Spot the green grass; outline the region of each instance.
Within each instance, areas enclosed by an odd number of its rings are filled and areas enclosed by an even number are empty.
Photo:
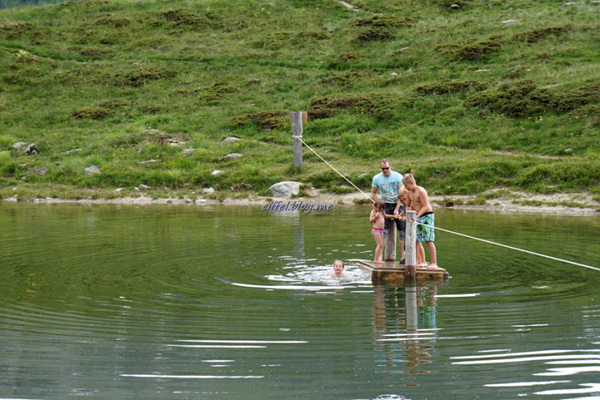
[[[598,5],[588,2],[576,7],[564,7],[561,1],[477,0],[463,1],[461,11],[452,10],[446,0],[353,0],[362,11],[349,10],[334,0],[294,0],[275,2],[252,0],[157,1],[117,0],[84,0],[0,10],[0,198],[18,193],[24,198],[44,195],[63,197],[113,196],[116,187],[125,195],[141,184],[151,186],[152,196],[198,192],[205,187],[216,188],[215,198],[238,197],[251,193],[266,194],[268,186],[282,180],[295,180],[336,193],[346,192],[343,180],[307,149],[301,171],[293,170],[290,111],[307,110],[310,118],[304,128],[304,140],[363,190],[370,190],[370,177],[377,172],[379,158],[388,157],[399,172],[412,171],[429,193],[442,195],[477,194],[497,187],[543,193],[587,191],[600,194],[600,54]],[[13,147],[14,142],[34,143],[40,154],[29,155]],[[83,169],[97,164],[102,174],[86,176]],[[242,153],[240,159],[222,160],[228,153]],[[222,143],[230,135],[242,139],[235,143]],[[215,170],[226,171],[218,177],[210,173]],[[46,174],[31,172],[47,167]]]

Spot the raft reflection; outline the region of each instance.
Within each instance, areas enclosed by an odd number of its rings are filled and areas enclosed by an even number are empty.
[[[430,353],[434,347],[437,329],[436,327],[437,285],[425,285],[408,286],[400,285],[374,285],[375,294],[373,318],[375,349],[382,354],[379,366],[388,374],[405,374],[410,375],[431,373],[423,366],[430,363]]]

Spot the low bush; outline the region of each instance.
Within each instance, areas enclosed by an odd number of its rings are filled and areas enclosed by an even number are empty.
[[[94,120],[103,118],[110,114],[111,110],[105,107],[97,106],[89,106],[87,107],[83,107],[78,109],[71,112],[71,116],[78,119],[94,119]]]

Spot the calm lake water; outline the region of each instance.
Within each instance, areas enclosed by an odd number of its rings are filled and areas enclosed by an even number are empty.
[[[371,284],[369,275],[348,262],[348,282],[326,279],[334,259],[372,258],[374,245],[368,221],[369,207],[335,205],[330,211],[306,213],[261,211],[261,206],[105,206],[0,203],[0,399],[60,399],[84,396],[100,399],[348,399],[600,399],[600,272],[437,231],[438,262],[452,275],[448,283],[416,287]],[[442,228],[598,267],[600,256],[600,217],[525,215],[438,209],[435,223]]]

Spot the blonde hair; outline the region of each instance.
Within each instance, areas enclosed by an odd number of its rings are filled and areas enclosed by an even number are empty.
[[[414,176],[410,173],[406,173],[403,178],[402,180],[403,184],[410,183],[416,183]]]

